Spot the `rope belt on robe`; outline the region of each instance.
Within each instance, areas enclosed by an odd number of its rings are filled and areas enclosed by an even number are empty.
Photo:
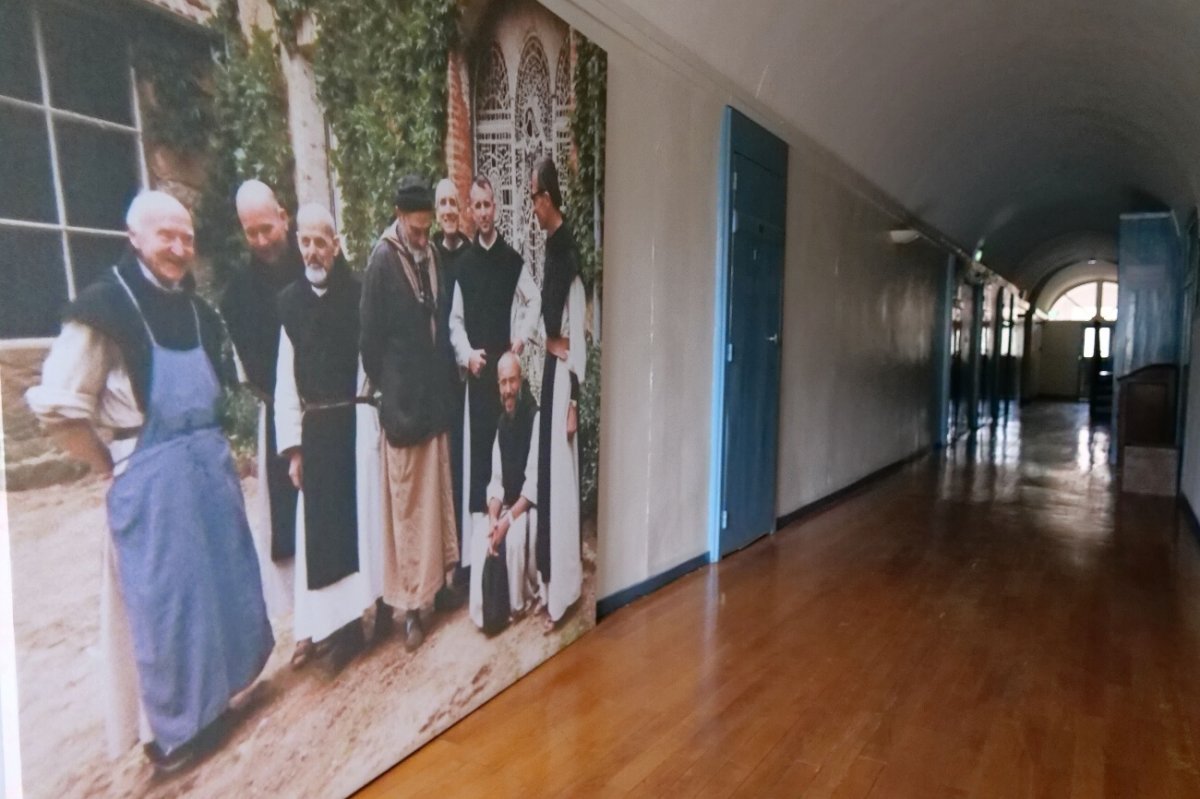
[[[347,400],[328,402],[313,402],[309,403],[301,399],[301,406],[302,412],[329,410],[363,405],[378,406],[378,400],[374,397],[357,397],[352,400]]]

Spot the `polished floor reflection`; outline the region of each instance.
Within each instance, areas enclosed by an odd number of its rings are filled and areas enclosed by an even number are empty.
[[[944,458],[927,457],[715,566],[699,571],[613,615],[590,634],[365,789],[360,797],[442,796],[537,797],[625,796],[1054,797],[1200,797],[1200,547],[1173,500],[1117,494],[1107,461],[1108,433],[1087,428],[1086,406],[1048,403],[958,446]]]

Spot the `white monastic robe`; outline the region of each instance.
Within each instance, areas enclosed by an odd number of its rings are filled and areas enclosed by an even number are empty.
[[[258,489],[250,508],[254,546],[258,556],[259,568],[268,615],[276,629],[285,618],[294,611],[293,585],[295,580],[295,570],[294,557],[276,561],[272,560],[272,545],[273,523],[268,474],[267,405],[259,400],[258,407],[256,458],[256,475]],[[237,360],[240,381],[244,384],[246,380],[241,362]]]
[[[539,588],[536,565],[537,510],[535,504],[537,499],[539,414],[533,414],[532,431],[520,495],[529,501],[530,507],[526,512],[512,521],[505,538],[505,547],[511,611],[516,613],[529,609],[536,599]],[[490,522],[487,514],[473,514],[472,562],[480,566],[471,570],[469,598],[469,615],[476,626],[483,628],[482,565],[488,555],[490,531]],[[503,503],[504,495],[502,459],[499,433],[492,448],[492,476],[487,488],[488,505],[494,500]],[[509,507],[502,504],[502,513],[508,513]]]
[[[586,296],[581,279],[576,276],[569,289],[560,327],[570,342],[569,354],[565,361],[560,361],[554,375],[553,407],[540,409],[541,414],[551,413],[550,473],[550,547],[551,577],[548,585],[542,585],[550,618],[557,622],[581,595],[582,577],[579,458],[578,453],[578,430],[569,440],[566,432],[567,416],[571,401],[571,374],[575,375],[581,387],[584,383],[587,359],[585,333]],[[539,328],[544,341],[546,333],[544,321]]]
[[[472,513],[470,509],[470,489],[472,469],[471,402],[470,379],[465,384],[466,399],[463,405],[462,428],[462,460],[461,465],[463,490],[459,517],[464,520],[461,553],[461,566],[466,567],[473,565],[475,547],[471,539],[474,530],[479,528],[481,517],[486,528],[486,513]],[[541,292],[529,268],[526,264],[522,269],[511,303],[510,326],[512,337],[528,342],[535,335],[541,314]],[[466,331],[465,312],[462,292],[456,281],[454,285],[449,323],[450,339],[461,374],[465,375],[472,352],[477,349],[470,340]],[[485,253],[504,240],[498,233],[491,244],[484,244],[481,237],[477,237],[475,246]]]
[[[304,491],[299,494],[296,529],[297,533],[294,585],[294,620],[295,639],[319,641],[356,619],[381,595],[383,579],[380,549],[383,532],[382,436],[376,407],[361,403],[356,409],[356,466],[357,522],[359,570],[326,587],[313,590],[308,588],[305,530]],[[300,445],[303,413],[295,379],[294,364],[295,350],[285,331],[281,331],[274,403],[277,445],[281,453]],[[360,396],[366,396],[366,379],[360,364],[358,384]]]

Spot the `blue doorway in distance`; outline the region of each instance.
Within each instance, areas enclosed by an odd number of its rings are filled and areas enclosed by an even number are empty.
[[[718,375],[723,408],[719,416],[720,465],[716,552],[720,557],[743,547],[775,529],[782,306],[782,284],[787,192],[787,144],[732,108],[726,108],[726,144],[721,227],[724,234],[721,305],[717,318],[724,322],[724,351]]]

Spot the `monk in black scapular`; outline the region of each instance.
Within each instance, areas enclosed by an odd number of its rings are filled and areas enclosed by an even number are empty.
[[[457,279],[458,271],[458,262],[471,246],[471,240],[463,231],[464,225],[458,197],[457,188],[451,179],[445,177],[437,185],[435,192],[435,216],[439,231],[431,238],[438,252],[447,286],[452,287]]]
[[[497,366],[498,385],[503,409],[497,421],[497,431],[491,449],[486,515],[474,517],[478,524],[471,537],[473,570],[470,583],[469,615],[478,628],[491,636],[506,627],[510,619],[522,617],[536,605],[539,588],[535,554],[536,548],[539,413],[537,406],[524,384],[519,358],[511,352],[501,356]],[[484,579],[488,573],[505,579]]]
[[[377,486],[381,482],[379,457],[380,433],[376,412],[370,403],[358,352],[361,286],[340,254],[340,240],[331,214],[319,204],[301,206],[296,217],[297,237],[305,265],[305,275],[280,293],[278,308],[282,324],[275,396],[275,416],[279,453],[288,459],[290,476],[301,497],[297,531],[294,629],[298,646],[292,665],[299,666],[314,656],[328,654],[333,671],[340,670],[364,644],[361,616],[380,595],[379,581],[372,578],[381,532],[382,503]]]
[[[270,187],[259,180],[248,180],[239,187],[235,200],[249,253],[248,261],[232,275],[219,305],[236,352],[242,382],[261,403],[259,414],[258,476],[264,500],[256,515],[255,542],[261,566],[264,595],[272,619],[292,611],[293,566],[297,493],[288,476],[288,462],[277,455],[273,402],[280,330],[276,298],[282,289],[304,276],[304,267],[287,215]]]
[[[435,217],[439,231],[431,237],[438,254],[448,292],[452,294],[458,277],[460,260],[472,247],[471,241],[464,232],[464,220],[461,211],[457,186],[450,178],[443,178],[435,187]],[[452,421],[449,432],[456,529],[461,552],[463,543],[463,525],[468,522],[463,511],[463,478],[462,441],[463,394],[461,387],[455,392],[450,410]],[[466,586],[466,575],[460,565],[453,582],[460,586]],[[451,593],[447,605],[457,606],[462,598]]]
[[[488,512],[486,489],[491,475],[491,450],[502,408],[497,376],[497,364],[504,353],[519,354],[536,329],[540,312],[540,293],[522,257],[506,242],[495,225],[496,210],[492,185],[486,177],[477,177],[470,190],[471,206],[477,227],[476,241],[459,262],[459,272],[450,311],[450,335],[458,366],[465,375],[465,417],[462,422],[463,502],[463,567],[473,568],[471,536]]]
[[[530,197],[535,218],[546,235],[544,273],[541,290],[541,330],[545,346],[540,399],[536,552],[538,573],[544,588],[547,616],[544,622],[546,633],[555,631],[581,596],[582,578],[578,422],[578,397],[585,377],[587,358],[585,327],[586,297],[581,277],[578,247],[563,214],[563,198],[554,161],[546,156],[535,163],[531,173]]]

